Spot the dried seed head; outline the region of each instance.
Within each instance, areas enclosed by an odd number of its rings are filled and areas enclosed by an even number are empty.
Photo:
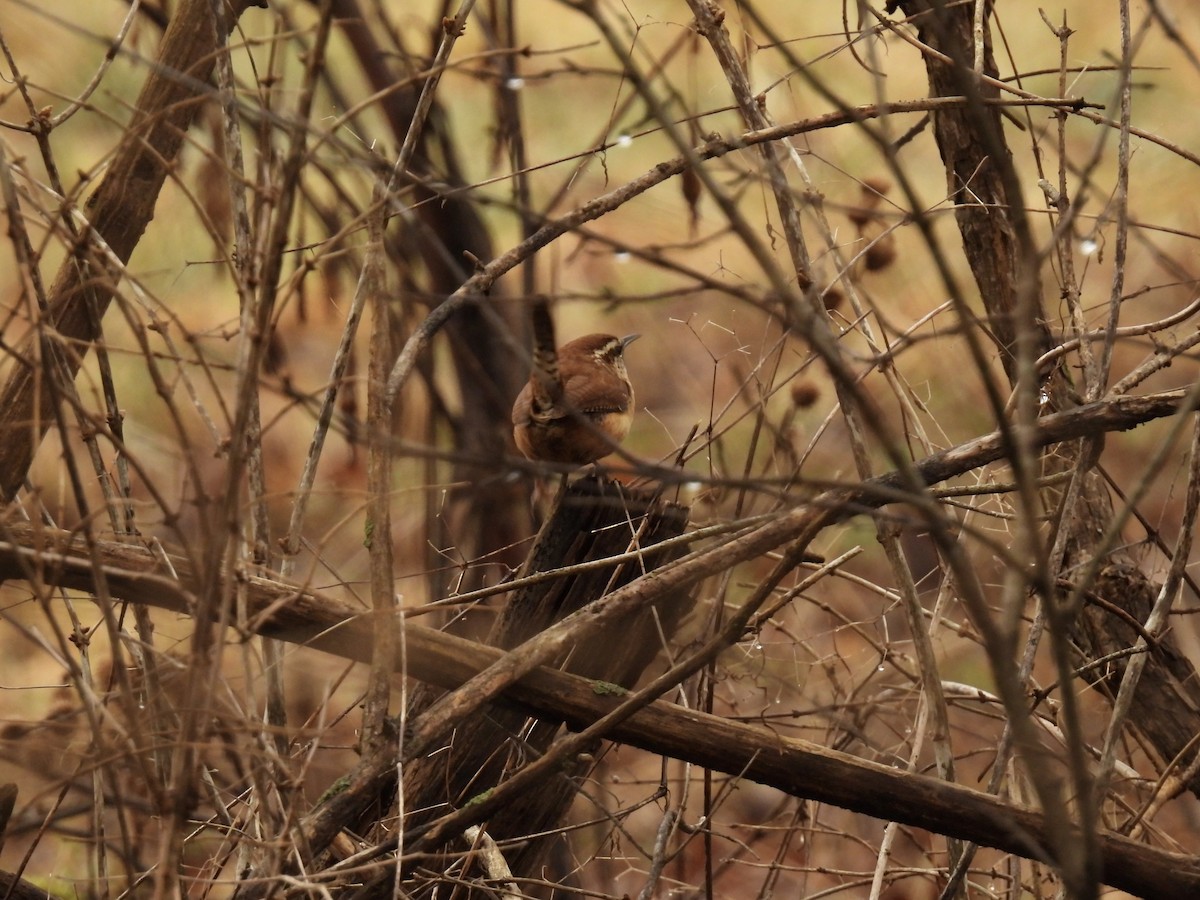
[[[843,293],[840,288],[835,285],[831,285],[823,293],[823,301],[826,311],[832,312],[840,307],[844,302],[845,298]]]
[[[884,234],[868,248],[864,254],[864,263],[867,271],[879,271],[888,267],[895,261],[897,254],[893,233],[888,232]]]
[[[797,379],[792,382],[790,389],[792,402],[798,409],[806,409],[814,405],[819,397],[820,391],[814,383],[806,379]]]

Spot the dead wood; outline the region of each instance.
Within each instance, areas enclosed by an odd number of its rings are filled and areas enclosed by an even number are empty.
[[[185,135],[209,96],[217,51],[242,13],[251,6],[266,6],[265,0],[234,0],[226,5],[220,26],[215,25],[210,0],[183,0],[170,22],[123,137],[104,178],[85,206],[87,219],[69,256],[61,265],[40,320],[33,323],[33,334],[13,355],[18,361],[0,392],[0,491],[5,502],[11,501],[23,483],[37,449],[55,417],[55,404],[66,394],[92,343],[101,337],[101,320],[113,296],[122,272],[152,218],[159,193],[183,146]]]
[[[461,411],[451,417],[455,446],[461,453],[448,480],[454,484],[445,517],[461,553],[468,558],[487,556],[515,567],[521,559],[508,548],[518,548],[530,527],[522,494],[528,483],[496,477],[488,465],[480,464],[512,450],[510,404],[528,377],[528,361],[517,348],[528,346],[523,313],[517,305],[500,302],[465,306],[446,322],[445,330],[458,383]],[[434,125],[421,132],[412,170],[402,176],[417,198],[412,219],[400,218],[386,247],[406,283],[411,269],[423,269],[429,282],[424,291],[412,291],[414,299],[426,294],[432,304],[451,295],[472,274],[469,259],[488,260],[494,255],[491,238],[473,199],[456,189],[465,184],[456,147],[440,125],[440,101],[435,99]],[[380,95],[380,109],[397,144],[401,144],[411,123],[421,80],[402,90],[395,90],[397,81],[413,73],[401,70],[393,54],[386,50],[358,0],[333,0],[333,12],[372,90]],[[395,311],[395,318],[423,315],[423,307],[417,302]],[[488,292],[494,301],[503,295],[504,287],[497,285]],[[465,583],[457,586],[464,590],[481,585]],[[415,173],[437,173],[429,178],[416,177]],[[410,331],[410,327],[397,327],[397,335]],[[442,185],[440,197],[430,183]],[[473,569],[467,572],[468,579],[477,577]],[[499,337],[506,331],[513,339]]]
[[[1054,859],[1041,814],[960,786],[918,776],[801,741],[783,739],[764,727],[729,721],[659,701],[613,725],[607,738],[776,787],[792,794],[1036,858]],[[178,560],[176,577],[167,577],[149,550],[121,543],[95,541],[90,548],[83,536],[19,525],[8,528],[0,549],[0,577],[96,592],[98,578],[106,581],[105,595],[190,614],[202,576]],[[247,614],[251,631],[367,662],[373,629],[370,617],[329,597],[299,586],[247,575]],[[625,698],[615,689],[598,690],[595,682],[541,667],[504,692],[506,699],[539,718],[581,728],[620,707]],[[1146,895],[1183,896],[1200,889],[1200,871],[1192,860],[1103,832],[1099,840],[1107,883]],[[409,623],[406,632],[407,655],[400,669],[450,691],[498,661],[504,652]],[[1156,417],[1180,413],[1181,392],[1153,397],[1127,398],[1086,406],[1039,420],[1035,444],[1069,440],[1096,430],[1124,429]],[[377,809],[395,772],[395,751],[382,751],[359,768],[372,776],[326,798],[304,822],[304,835],[317,850],[366,809]],[[918,462],[915,467],[926,483],[935,483],[1005,457],[1004,436],[995,433]],[[898,499],[896,477],[885,476],[857,489],[837,489],[815,499],[821,522],[830,524]],[[745,551],[753,555],[794,538],[808,514],[801,508],[759,528],[765,535]],[[691,582],[672,573],[691,572],[691,553],[614,592],[597,607],[646,583],[682,590]],[[730,564],[729,544],[702,551]],[[514,631],[527,632],[533,625],[521,624]],[[550,603],[547,614],[563,612]]]
[[[1041,814],[968,788],[906,772],[803,741],[781,738],[770,730],[657,701],[614,726],[609,739],[769,785],[793,794],[1040,859],[1053,859]],[[39,584],[94,590],[97,577],[106,578],[111,594],[186,614],[196,596],[187,588],[196,577],[180,559],[179,581],[157,573],[159,565],[148,549],[104,541],[92,548],[104,568],[99,572],[81,536],[58,532],[38,532],[23,526],[9,530],[0,547],[0,574]],[[368,619],[331,597],[266,579],[250,578],[248,604],[254,626],[265,634],[315,646],[346,658],[367,661],[372,627]],[[1194,860],[1104,832],[1100,837],[1106,883],[1145,896],[1190,896],[1200,889],[1200,869]],[[529,712],[579,728],[611,712],[625,700],[617,691],[596,689],[596,682],[542,667],[515,685],[505,696]],[[500,658],[500,650],[410,624],[407,634],[407,672],[451,690]],[[349,791],[332,793],[306,823],[306,833],[337,832],[353,799]],[[389,767],[365,759],[363,767],[382,775]],[[393,776],[395,761],[394,752],[377,754],[390,760]],[[372,801],[378,804],[380,781]]]
[[[1017,384],[1018,340],[1028,340],[1032,357],[1049,347],[1033,248],[998,106],[984,102],[997,96],[997,89],[972,74],[975,45],[973,4],[945,4],[928,0],[904,0],[896,5],[913,18],[921,40],[935,52],[924,56],[932,97],[961,96],[976,100],[963,107],[942,109],[934,113],[934,133],[946,168],[949,194],[956,204],[955,213],[966,254],[1011,383]],[[1200,678],[1169,631],[1159,638],[1154,656],[1137,685],[1135,704],[1142,712],[1130,723],[1146,737],[1163,761],[1186,771],[1196,755],[1195,736],[1200,733]],[[1065,531],[1063,572],[1086,571],[1114,514],[1112,497],[1102,477],[1085,458],[1080,497],[1073,509],[1062,509],[1060,492],[1045,492],[1044,503]],[[1119,549],[1107,552],[1098,584],[1076,586],[1083,591],[1093,590],[1141,622],[1150,608],[1144,601],[1158,591],[1129,552]],[[1070,638],[1078,645],[1084,664],[1131,645],[1131,631],[1120,616],[1093,604],[1082,606],[1068,625]],[[1041,375],[1046,412],[1062,412],[1078,405],[1077,395],[1064,368],[1058,367]],[[1067,472],[1079,463],[1078,448],[1056,447],[1043,458],[1045,472]],[[990,26],[984,21],[983,74],[995,78],[998,73],[991,49]],[[1115,691],[1126,662],[1118,658],[1103,669],[1104,681]],[[1187,788],[1200,797],[1200,777],[1192,774]],[[1021,315],[1022,303],[1032,315]]]
[[[561,491],[555,506],[519,575],[560,570],[642,549],[639,558],[600,568],[590,568],[516,590],[501,611],[487,643],[509,651],[562,618],[683,554],[682,544],[655,550],[655,545],[682,534],[688,520],[685,508],[664,502],[656,493],[633,490],[595,476],[577,480]],[[499,785],[514,771],[542,754],[560,731],[562,719],[543,715],[534,720],[521,707],[492,703],[454,728],[447,746],[412,761],[405,770],[406,829],[416,829]],[[571,646],[556,665],[576,675],[631,689],[662,647],[662,637],[670,638],[687,607],[687,589],[668,592],[652,606]],[[532,791],[525,792],[488,819],[487,832],[500,842],[537,834],[505,855],[514,876],[533,876],[556,837],[548,834],[561,824],[588,766],[578,758]],[[425,697],[410,710],[410,718],[423,712]]]

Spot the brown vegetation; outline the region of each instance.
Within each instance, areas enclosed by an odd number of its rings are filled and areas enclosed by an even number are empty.
[[[305,897],[997,897],[1200,896],[1200,654],[1191,563],[1200,486],[1193,190],[1200,178],[1196,118],[1183,114],[1200,86],[1200,18],[1156,0],[1140,11],[1074,1],[1045,11],[923,0],[858,5],[562,2],[413,4],[176,1],[167,9],[13,9],[1,20],[0,193],[4,202],[0,395],[3,752],[0,881],[17,895]],[[639,408],[628,442],[587,474],[522,459],[513,448],[509,408],[530,371],[531,309],[550,310],[562,341],[587,332],[644,335],[625,355]]]

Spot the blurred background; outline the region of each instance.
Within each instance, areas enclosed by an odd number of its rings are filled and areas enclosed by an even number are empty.
[[[113,479],[138,539],[202,561],[201,524],[232,491],[251,546],[241,561],[287,577],[364,610],[370,606],[366,429],[371,310],[354,336],[314,482],[301,475],[362,268],[373,185],[390,172],[451,8],[435,3],[274,2],[241,14],[229,42],[244,166],[233,178],[223,109],[206,98],[103,320],[102,353],[89,353],[75,382],[85,414],[48,433],[9,517],[114,537],[101,470]],[[797,332],[745,235],[795,277],[758,152],[744,149],[704,163],[727,206],[693,175],[674,177],[569,230],[511,271],[437,335],[396,401],[391,489],[395,592],[410,609],[510,578],[531,547],[533,474],[512,446],[507,411],[529,372],[528,301],[549,298],[560,342],[591,332],[643,335],[626,356],[637,399],[633,432],[608,469],[689,504],[694,528],[791,509],[826,486],[860,480],[830,373]],[[997,429],[984,389],[1009,390],[982,317],[926,111],[835,120],[845,109],[924,99],[929,89],[913,26],[880,4],[724,4],[724,23],[763,107],[779,125],[830,116],[828,126],[789,136],[788,182],[803,206],[811,270],[843,360],[882,418],[868,448],[876,474],[892,469],[887,446],[914,460]],[[446,67],[415,157],[391,198],[385,290],[394,351],[472,273],[547,223],[643,177],[687,147],[747,131],[725,77],[685,2],[494,2],[477,6]],[[1085,98],[1098,121],[1029,105],[1007,109],[1004,127],[1038,249],[1044,318],[1056,340],[1074,335],[1067,295],[1076,290],[1086,329],[1106,327],[1120,240],[1126,242],[1119,326],[1163,322],[1197,300],[1200,11],[1187,2],[1154,3],[1130,13],[1132,68],[1122,72],[1119,11],[1072,0],[1050,7],[1002,3],[990,23],[1000,78],[1032,96]],[[925,610],[948,702],[958,782],[984,787],[1004,723],[986,653],[916,516],[898,505],[879,521],[861,515],[823,532],[812,549],[843,562],[668,698],[917,772],[933,766],[908,624],[876,529],[897,528]],[[21,788],[1,863],[61,897],[148,892],[156,825],[148,768],[126,741],[139,654],[117,649],[88,597],[8,582],[0,628],[0,778]],[[885,823],[624,747],[601,753],[575,802],[562,851],[545,876],[582,896],[869,896]],[[0,315],[7,372],[41,319],[36,281],[49,285],[78,245],[64,222],[80,225],[122,139],[176,3],[0,1],[0,126],[7,240],[0,242]],[[355,763],[366,668],[291,646],[284,650],[286,814],[299,815]],[[262,723],[268,656],[231,631],[206,716],[207,788],[241,827],[269,729]],[[1161,579],[1181,527],[1188,456],[1183,441],[1148,470],[1171,425],[1169,420],[1106,436],[1100,465],[1137,506],[1121,537],[1151,577]],[[245,334],[237,279],[253,293],[274,252],[280,265],[257,384],[263,493],[229,477],[228,454]],[[965,548],[996,606],[1015,556],[1009,483],[1013,472],[997,464],[956,481]],[[902,828],[876,894],[891,898],[938,897],[947,860],[945,839]],[[667,655],[684,653],[759,584],[776,561],[764,555],[703,582]],[[188,893],[231,892],[238,843],[213,815],[187,836]],[[1153,796],[1165,762],[1127,736],[1104,824],[1118,829]],[[969,897],[1055,896],[1050,870],[981,852],[968,878]],[[190,678],[191,618],[155,612],[152,647],[168,699]],[[1194,312],[1169,326],[1123,333],[1112,344],[1112,383],[1196,331]],[[1187,792],[1155,809],[1141,838],[1168,849],[1195,848],[1200,808]],[[494,617],[495,599],[417,619],[479,638]],[[1138,394],[1195,383],[1196,353],[1185,351],[1136,385]],[[1132,94],[1127,215],[1119,190],[1119,92],[1127,75]],[[297,133],[305,145],[283,247],[270,245]],[[1183,589],[1169,628],[1191,661],[1199,661],[1190,584]],[[1111,704],[1079,683],[1089,741],[1102,743]],[[107,419],[109,377],[124,439],[88,442],[87,415]],[[648,875],[665,810],[680,814],[661,874]],[[237,196],[246,202],[253,264],[235,253]],[[296,554],[282,554],[299,493],[308,501]],[[1064,182],[1078,207],[1067,225],[1049,207]],[[1056,673],[1042,652],[1032,679],[1053,701]],[[1013,771],[1004,788],[1015,802],[1030,801],[1025,777]],[[306,73],[323,18],[331,22],[320,65]],[[982,334],[989,360],[981,369],[967,345]],[[951,298],[937,263],[953,274],[964,295]],[[15,221],[29,236],[32,260],[17,248]],[[254,508],[265,510],[268,531],[250,531]],[[86,474],[68,477],[68,454]]]

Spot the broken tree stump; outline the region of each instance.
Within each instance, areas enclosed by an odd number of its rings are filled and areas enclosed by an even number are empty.
[[[564,487],[518,576],[567,569],[562,576],[516,589],[498,616],[487,642],[509,650],[563,617],[685,552],[682,543],[658,547],[664,540],[682,535],[687,524],[687,508],[663,500],[659,492],[631,488],[596,476],[586,476]],[[496,702],[457,728],[447,746],[407,766],[405,774],[406,830],[458,808],[497,784],[548,747],[561,727],[560,721],[534,720],[516,706]],[[633,618],[570,649],[557,664],[572,673],[626,687],[634,686],[691,607],[688,592],[679,592]],[[586,755],[484,824],[489,837],[501,843],[528,835],[535,836],[504,852],[513,876],[533,875],[556,838],[543,836],[562,822],[588,764]],[[617,557],[628,557],[612,564],[571,572],[572,566]],[[424,706],[429,695],[413,701]],[[460,853],[466,845],[446,849]]]

